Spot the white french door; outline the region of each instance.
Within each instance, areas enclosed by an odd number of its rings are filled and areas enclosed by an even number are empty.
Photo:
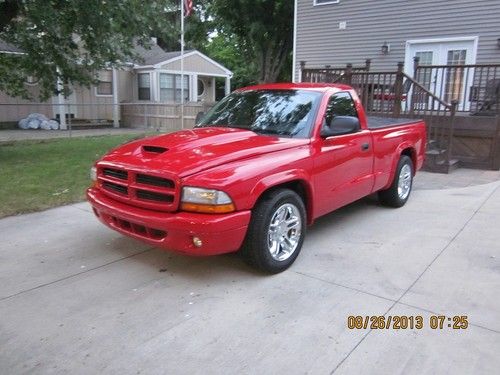
[[[476,59],[477,38],[460,38],[455,40],[450,39],[419,41],[408,41],[407,46],[405,60],[405,69],[408,74],[414,76],[413,63],[414,56],[420,57],[419,65],[435,65],[439,66],[450,65],[467,65],[474,64]],[[458,111],[469,111],[470,104],[469,97],[474,78],[473,69],[436,67],[436,68],[419,69],[416,79],[430,91],[445,102],[458,101]],[[418,103],[418,107],[423,107],[426,103]]]

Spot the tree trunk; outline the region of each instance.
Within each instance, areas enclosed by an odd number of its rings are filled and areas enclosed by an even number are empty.
[[[272,43],[259,49],[259,59],[260,63],[259,70],[259,83],[272,83],[276,81],[282,68],[287,56],[288,47],[288,43],[285,41],[281,41],[277,43]]]

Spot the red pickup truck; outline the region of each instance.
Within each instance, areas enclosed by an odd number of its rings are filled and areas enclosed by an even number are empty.
[[[124,234],[144,241],[155,246],[191,255],[210,255],[240,251],[253,265],[265,271],[274,273],[283,271],[293,263],[301,249],[307,227],[319,217],[377,191],[382,204],[397,207],[403,206],[409,198],[414,174],[423,165],[426,137],[424,121],[398,118],[368,118],[355,91],[349,86],[334,84],[261,84],[237,90],[214,106],[195,128],[134,141],[114,149],[97,162],[90,172],[94,183],[86,193],[96,216],[106,225]]]

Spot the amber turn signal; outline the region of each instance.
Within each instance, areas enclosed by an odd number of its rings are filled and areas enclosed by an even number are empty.
[[[181,205],[181,210],[185,211],[201,213],[220,214],[225,213],[229,213],[235,211],[234,204],[211,205],[201,204],[190,203],[183,202]]]

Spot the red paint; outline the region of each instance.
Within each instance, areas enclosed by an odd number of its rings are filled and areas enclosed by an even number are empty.
[[[244,240],[252,209],[261,195],[270,188],[297,180],[305,190],[309,225],[320,216],[372,193],[390,186],[401,153],[410,151],[417,170],[423,165],[425,146],[425,125],[421,120],[407,125],[368,130],[364,110],[354,90],[350,86],[330,84],[272,84],[239,89],[290,89],[313,90],[323,94],[310,139],[295,139],[256,134],[247,130],[211,127],[187,130],[131,142],[112,151],[96,163],[100,185],[87,190],[87,197],[103,223],[120,232],[159,247],[192,255],[209,255],[237,251]],[[329,96],[340,91],[348,91],[355,101],[362,129],[356,133],[322,139],[319,134]],[[198,214],[178,211],[182,186],[193,186],[221,190],[231,196],[237,211],[229,214]],[[171,186],[155,186],[136,182],[138,174],[157,177],[170,181]],[[162,194],[171,201],[162,204],[136,198],[143,193]],[[104,167],[129,172],[126,179],[102,175]],[[127,195],[102,189],[102,183],[109,183],[121,190],[127,189]],[[162,153],[151,152],[144,149],[144,145],[169,149]],[[192,236],[202,238],[202,248],[193,247]],[[361,145],[367,143],[371,146],[363,151]]]

